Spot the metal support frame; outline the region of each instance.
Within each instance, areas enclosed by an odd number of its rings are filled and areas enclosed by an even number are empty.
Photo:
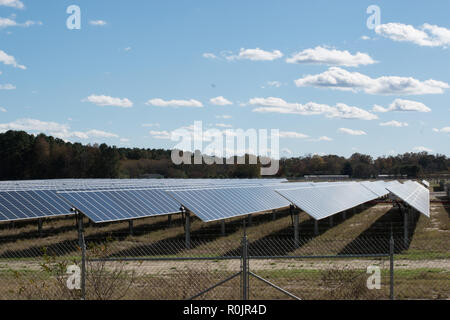
[[[81,257],[81,299],[85,301],[86,295],[86,289],[85,291],[86,285],[86,246],[84,236],[83,215],[79,212],[77,212],[78,227],[79,245],[81,249],[82,256]]]
[[[276,219],[276,212],[277,214],[276,210],[273,210],[272,215],[272,220],[275,221]]]
[[[347,211],[343,211],[342,214],[342,219],[345,220],[346,220],[346,215]]]
[[[294,241],[295,247],[299,247],[299,242],[300,244],[299,237],[299,214],[298,210],[295,210],[292,205],[290,208],[291,212],[293,211],[293,215],[294,233]]]
[[[172,216],[170,215],[168,215],[168,226],[172,226],[171,225]]]
[[[314,235],[317,236],[319,235],[319,222],[318,220],[314,220]]]
[[[241,266],[242,296],[242,300],[248,300],[249,296],[248,292],[249,278],[249,272],[248,251],[248,240],[245,229],[245,220],[244,222],[244,235],[242,241],[242,253]]]
[[[390,255],[389,253],[390,259],[390,300],[394,300],[394,239],[391,230],[391,235],[390,240],[389,247]]]
[[[251,226],[252,224],[252,214],[249,214],[248,217],[248,226]]]
[[[403,226],[404,228],[404,249],[406,249],[408,245],[409,240],[408,237],[408,217],[410,210],[411,209],[408,209],[403,212],[404,220]]]
[[[39,237],[42,237],[43,235],[42,229],[43,227],[43,219],[41,218],[39,219],[38,220],[38,231]]]
[[[333,216],[330,216],[329,219],[329,226],[330,228],[333,227],[333,221],[334,223],[333,218]]]
[[[226,232],[225,225],[225,220],[221,220],[221,235],[224,236],[225,236]]]
[[[130,220],[128,221],[129,225],[129,235],[132,236],[133,236],[133,230],[134,232],[133,227],[133,220]]]
[[[181,207],[183,213],[184,211],[185,221],[185,243],[186,249],[190,249],[191,248],[191,244],[190,225],[190,212],[188,211],[183,207]]]

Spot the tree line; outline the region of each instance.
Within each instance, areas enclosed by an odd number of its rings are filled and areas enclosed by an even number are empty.
[[[174,165],[171,160],[171,150],[157,149],[121,148],[104,144],[84,145],[80,143],[73,143],[42,134],[36,135],[29,134],[23,131],[8,131],[0,135],[0,180],[82,178],[131,178],[154,177],[179,178],[256,178],[260,176],[260,164],[253,165],[249,164],[236,164],[236,156],[233,164]],[[281,159],[278,177],[302,177],[306,175],[334,175],[341,174],[348,175],[353,178],[371,178],[383,174],[415,178],[438,173],[450,173],[450,159],[444,155],[434,155],[424,152],[419,153],[406,153],[402,155],[380,157],[375,159],[368,155],[356,153],[349,158],[333,155],[308,155],[300,157],[286,158]],[[246,155],[246,163],[251,156]]]

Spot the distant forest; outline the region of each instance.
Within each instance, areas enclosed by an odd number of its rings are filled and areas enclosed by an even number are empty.
[[[171,150],[157,149],[119,148],[105,144],[97,145],[83,145],[79,143],[72,143],[42,134],[35,136],[22,131],[10,131],[0,134],[0,180],[37,179],[78,178],[128,178],[151,177],[159,176],[169,178],[255,178],[260,176],[260,165],[205,165],[174,165],[171,160]],[[279,177],[302,177],[306,175],[317,175],[324,174],[331,175],[344,174],[354,178],[371,178],[381,174],[398,175],[408,175],[411,179],[431,174],[450,173],[450,159],[444,155],[433,155],[422,152],[420,153],[406,153],[402,155],[374,158],[368,155],[356,153],[349,158],[333,155],[320,156],[312,155],[290,158],[281,158],[280,163]]]

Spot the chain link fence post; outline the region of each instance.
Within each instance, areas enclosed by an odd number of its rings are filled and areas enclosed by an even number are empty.
[[[389,248],[390,248],[389,252],[390,258],[390,300],[394,300],[394,239],[392,234],[391,233]]]

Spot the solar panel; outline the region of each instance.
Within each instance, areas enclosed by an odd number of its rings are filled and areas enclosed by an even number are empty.
[[[339,184],[338,185],[309,187],[289,189],[278,189],[275,191],[317,220],[323,219],[343,211],[357,206],[361,204],[378,198],[378,195],[357,183]]]
[[[389,192],[386,188],[386,183],[383,181],[376,181],[372,182],[368,181],[359,182],[362,184],[362,185],[374,193],[381,197],[385,196],[389,194]]]
[[[180,204],[160,189],[127,189],[125,190],[103,190],[81,191],[66,191],[58,192],[58,195],[65,199],[72,206],[87,216],[96,223],[126,220],[161,215],[180,213]]]
[[[186,190],[167,190],[166,192],[183,205],[187,209],[193,213],[203,221],[206,222],[221,220],[233,217],[283,208],[289,206],[290,202],[273,191],[271,187],[257,186],[247,186],[243,187],[194,189]]]
[[[420,212],[430,218],[430,203],[429,190],[423,186],[417,183],[411,182],[407,182],[403,184],[393,185],[387,186],[387,189],[391,192],[396,196]]]
[[[34,219],[56,216],[73,214],[70,210],[70,206],[56,196],[56,192],[49,190],[32,190],[28,191],[0,191],[0,221],[12,221]]]

